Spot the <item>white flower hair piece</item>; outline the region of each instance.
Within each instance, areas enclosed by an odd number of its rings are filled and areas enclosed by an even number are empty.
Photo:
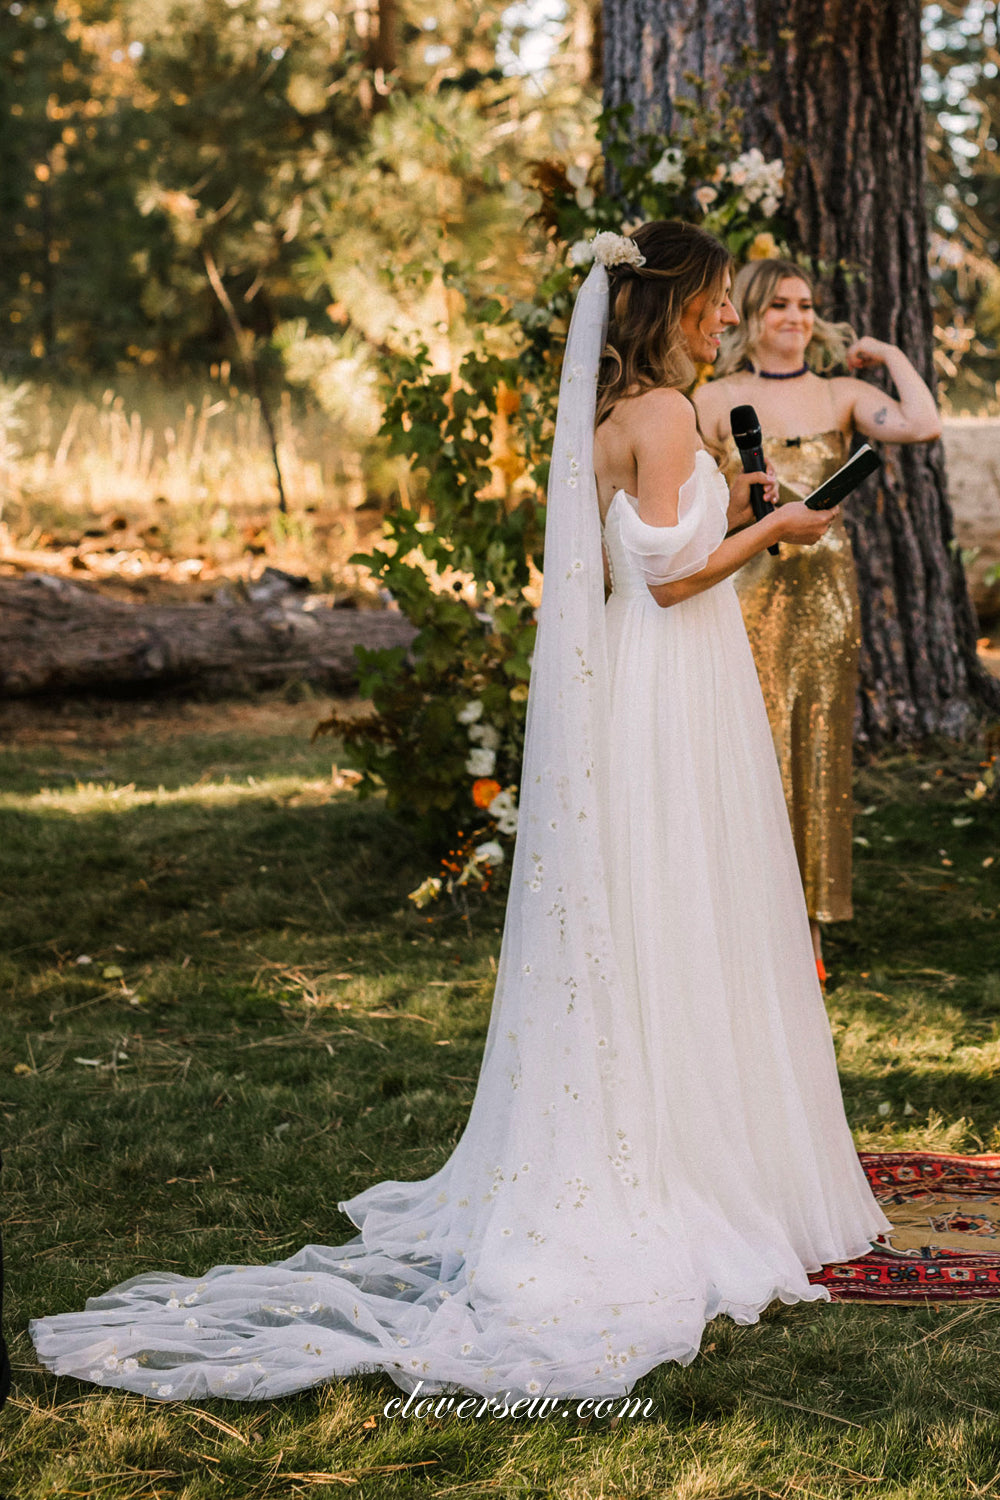
[[[636,243],[632,238],[609,231],[605,231],[597,234],[590,243],[594,260],[608,268],[621,264],[627,264],[636,268],[645,264],[645,259]]]

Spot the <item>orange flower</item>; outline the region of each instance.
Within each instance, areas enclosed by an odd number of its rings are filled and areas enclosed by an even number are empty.
[[[500,471],[508,484],[512,483],[524,473],[527,467],[525,459],[519,454],[515,452],[505,452],[494,460],[496,466]]]
[[[521,398],[518,391],[509,387],[501,381],[497,391],[497,411],[504,416],[508,416],[517,412],[521,405]]]
[[[493,779],[481,778],[474,782],[472,788],[472,795],[474,803],[477,808],[485,809],[501,791],[500,783]]]

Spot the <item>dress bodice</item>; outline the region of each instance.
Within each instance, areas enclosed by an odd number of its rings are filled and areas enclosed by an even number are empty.
[[[847,441],[840,429],[834,428],[820,433],[785,439],[765,436],[763,443],[764,457],[773,463],[779,480],[778,504],[782,504],[805,497],[840,468],[847,458]],[[741,470],[741,462],[738,450],[732,438],[726,437],[723,472],[727,477]]]
[[[648,588],[699,573],[727,533],[728,486],[711,455],[702,448],[696,455],[694,471],[679,489],[678,522],[672,526],[652,526],[639,517],[637,500],[622,489],[612,499],[604,523],[604,540],[609,562],[614,597],[650,600]]]
[[[787,439],[765,436],[762,444],[765,458],[773,465],[778,477],[778,506],[805,498],[835,473],[847,461],[848,441],[838,428]],[[751,559],[738,573],[736,583],[738,592],[779,570],[787,582],[794,578],[807,588],[819,572],[833,571],[849,575],[854,590],[854,570],[849,538],[844,519],[840,513],[819,541],[808,547],[780,545],[780,563],[765,552]],[[728,478],[741,470],[739,451],[731,437],[726,437],[722,472]]]

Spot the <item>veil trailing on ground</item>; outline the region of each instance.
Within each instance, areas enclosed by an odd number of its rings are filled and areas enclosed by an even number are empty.
[[[609,697],[600,524],[592,463],[596,384],[608,313],[608,272],[596,263],[578,294],[564,358],[548,495],[544,583],[528,710],[519,828],[493,1011],[478,1086],[467,1127],[446,1166],[424,1182],[381,1182],[343,1205],[361,1234],[344,1247],[308,1246],[286,1261],[260,1267],[216,1267],[200,1279],[146,1273],[88,1302],[87,1311],[37,1319],[31,1328],[39,1356],[50,1369],[167,1400],[215,1395],[260,1400],[363,1369],[384,1370],[405,1389],[454,1385],[482,1393],[606,1394],[626,1391],[643,1371],[666,1357],[692,1356],[701,1324],[677,1327],[677,1341],[646,1343],[649,1288],[664,1296],[663,1275],[650,1279],[652,1246],[643,1232],[642,1168],[633,1156],[634,1112],[645,1093],[641,1052],[616,966],[605,877]],[[679,1305],[671,1321],[690,1323]]]

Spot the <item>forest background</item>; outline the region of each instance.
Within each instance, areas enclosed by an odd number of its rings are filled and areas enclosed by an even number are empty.
[[[601,13],[592,0],[479,10],[461,0],[432,8],[421,0],[331,8],[321,0],[13,0],[0,15],[0,87],[6,125],[0,143],[0,201],[6,253],[0,266],[0,544],[14,568],[66,569],[148,598],[152,582],[219,599],[219,575],[244,588],[261,557],[309,574],[330,602],[378,603],[387,589],[422,632],[412,668],[384,653],[360,675],[378,718],[331,724],[352,741],[368,791],[383,788],[447,843],[468,818],[469,775],[480,775],[479,809],[516,787],[532,641],[552,400],[580,236],[618,224],[623,211],[602,182],[602,156],[630,126],[601,115]],[[976,0],[924,7],[930,270],[935,299],[935,366],[945,410],[993,415],[998,409],[1000,306],[997,115],[1000,104],[996,11]],[[630,200],[645,212],[699,215],[741,255],[773,227],[781,240],[780,194],[696,187],[737,177],[739,115],[693,83],[681,150],[650,134],[640,138]]]
[[[333,497],[354,509],[406,499],[406,470],[378,437],[380,359],[426,342],[434,369],[455,370],[472,343],[464,309],[482,293],[528,296],[544,271],[551,246],[535,220],[537,162],[557,159],[585,192],[599,154],[600,10],[591,0],[502,7],[406,0],[331,6],[324,0],[14,0],[0,11],[0,226],[0,462],[9,490],[7,525],[23,521],[17,496],[38,504],[61,490],[101,501],[187,494],[223,503],[210,522],[218,536],[231,526],[224,503],[235,491],[265,500],[282,487],[281,505],[315,506]],[[925,6],[925,73],[937,367],[946,410],[996,412],[1000,300],[997,132],[1000,97],[995,9],[977,0]],[[225,473],[222,432],[245,466],[239,479]]]

